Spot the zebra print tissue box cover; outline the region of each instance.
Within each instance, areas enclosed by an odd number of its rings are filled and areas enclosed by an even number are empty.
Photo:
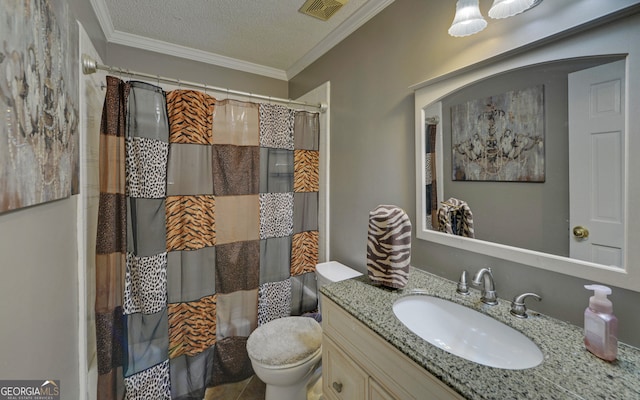
[[[393,288],[403,289],[407,283],[409,273],[412,229],[410,220],[406,213],[399,207],[388,205],[380,205],[369,213],[367,252],[367,260],[368,276],[373,283]]]

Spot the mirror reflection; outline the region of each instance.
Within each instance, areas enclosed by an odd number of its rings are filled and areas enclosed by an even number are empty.
[[[620,267],[623,261],[624,203],[624,58],[619,55],[565,60],[532,66],[500,74],[464,87],[442,98],[435,108],[433,104],[424,108],[426,177],[424,185],[426,203],[425,226],[430,229],[535,251]],[[603,117],[594,123],[594,114]]]

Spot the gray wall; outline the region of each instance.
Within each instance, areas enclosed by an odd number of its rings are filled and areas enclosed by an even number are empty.
[[[99,55],[104,60],[106,53],[107,44],[104,33],[103,33],[92,7],[90,1],[84,0],[66,0],[76,19],[81,22],[82,25]]]
[[[395,204],[402,207],[415,222],[414,98],[409,87],[424,80],[482,60],[482,53],[507,51],[511,48],[510,30],[527,33],[533,37],[540,35],[531,16],[540,14],[549,21],[565,12],[570,2],[550,5],[537,14],[527,13],[503,22],[489,21],[489,26],[483,33],[467,38],[451,38],[446,33],[453,17],[454,1],[398,0],[290,81],[290,96],[295,97],[326,81],[331,81],[331,257],[364,272],[366,268],[366,239],[368,212],[379,204]],[[419,240],[414,238],[412,248],[412,265],[456,281],[462,269],[474,270],[487,266],[493,267],[500,297],[508,299],[517,294],[530,291],[539,293],[544,299],[541,303],[531,304],[533,309],[582,326],[582,315],[590,294],[582,286],[588,282],[562,274],[542,270]],[[613,287],[612,301],[620,322],[620,340],[640,346],[640,322],[635,305],[640,304],[640,293]]]
[[[78,347],[78,294],[76,222],[76,196],[70,198],[2,214],[0,220],[2,267],[3,276],[0,280],[0,291],[2,298],[0,305],[0,320],[2,324],[0,346],[0,379],[43,380],[60,380],[60,386],[65,398],[79,398]]]

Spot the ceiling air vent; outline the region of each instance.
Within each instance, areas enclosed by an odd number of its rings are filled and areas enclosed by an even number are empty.
[[[326,21],[348,2],[348,0],[307,0],[304,4],[299,11],[307,15]]]

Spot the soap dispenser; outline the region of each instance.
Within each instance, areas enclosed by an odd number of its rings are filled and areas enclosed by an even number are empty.
[[[595,291],[594,296],[590,296],[589,306],[585,309],[584,316],[584,342],[587,349],[592,353],[602,359],[609,361],[615,360],[617,356],[617,336],[618,322],[617,318],[613,313],[613,307],[612,303],[606,296],[612,293],[611,289],[605,286],[593,284],[594,285],[585,285],[586,289]]]

